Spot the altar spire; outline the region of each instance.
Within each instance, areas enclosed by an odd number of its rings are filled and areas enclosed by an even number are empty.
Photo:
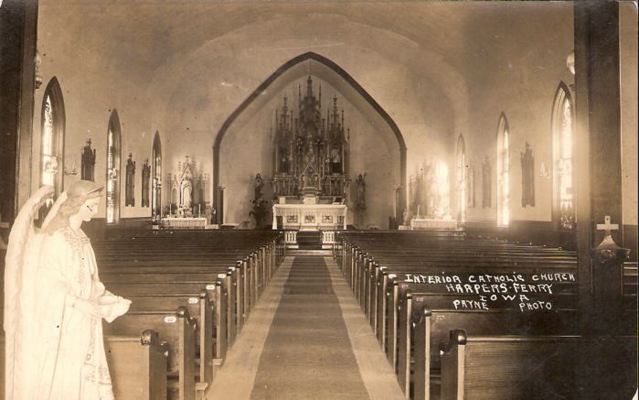
[[[289,105],[287,96],[283,96],[282,104],[276,111],[275,143],[274,188],[277,196],[298,196],[304,194],[311,194],[345,198],[349,181],[347,168],[348,152],[348,140],[345,134],[345,122],[344,110],[339,109],[337,96],[333,96],[333,106],[326,109],[326,118],[322,117],[321,93],[322,89],[320,83],[317,97],[315,97],[312,76],[307,77],[305,94],[302,98],[301,84],[298,84],[298,108],[297,115]]]

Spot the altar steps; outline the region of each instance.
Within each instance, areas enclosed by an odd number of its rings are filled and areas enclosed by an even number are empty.
[[[297,243],[300,250],[322,250],[322,240],[320,231],[299,231],[297,234]]]
[[[290,249],[286,251],[287,256],[330,256],[332,255],[332,251],[327,249],[321,250],[306,250],[294,249]]]

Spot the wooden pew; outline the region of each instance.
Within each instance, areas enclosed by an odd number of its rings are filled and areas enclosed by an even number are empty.
[[[380,236],[345,233],[338,241],[334,253],[343,271],[398,375],[398,380],[407,397],[414,396],[419,399],[430,398],[431,375],[437,377],[440,365],[436,346],[432,348],[450,329],[466,328],[477,334],[506,334],[573,333],[577,331],[576,306],[577,302],[576,261],[574,253],[534,246],[524,246],[485,240],[443,240],[425,235],[385,234]],[[455,303],[478,304],[477,295],[461,294],[444,289],[445,280],[437,281],[438,277],[455,275],[459,282],[466,283],[473,276],[488,274],[498,276],[515,275],[526,284],[543,273],[567,278],[564,282],[552,282],[552,294],[533,294],[531,306],[553,304],[553,312],[538,310],[518,310],[506,301],[491,302],[490,310],[456,311]],[[538,328],[546,323],[557,329],[544,331]],[[428,311],[428,335],[422,313]],[[536,323],[525,323],[533,315]],[[453,318],[446,313],[458,316]]]
[[[419,306],[410,307],[409,295],[421,299],[428,298],[428,307],[456,309],[454,300],[479,300],[479,295],[470,296],[447,291],[444,284],[434,284],[399,281],[391,277],[378,282],[377,306],[374,311],[377,315],[372,323],[382,346],[386,351],[393,366],[397,361],[398,340],[411,334],[400,321],[400,318],[406,320],[410,308],[417,311]],[[577,286],[576,282],[564,282],[552,285],[553,295],[543,294],[528,295],[536,300],[541,300],[547,303],[552,300],[554,307],[560,306],[561,308],[572,309],[576,307]],[[513,273],[499,267],[494,267],[490,269],[482,269],[483,273],[495,276],[508,276]],[[467,281],[470,276],[476,276],[470,271],[450,269],[450,274]],[[523,278],[530,283],[535,273],[523,271],[517,274]],[[492,302],[490,308],[504,308],[497,300],[496,304]],[[436,276],[440,276],[438,272],[434,272]]]
[[[228,350],[229,342],[227,325],[229,320],[227,313],[227,296],[223,295],[223,284],[219,282],[215,284],[204,282],[193,282],[187,283],[177,282],[172,284],[167,283],[161,284],[112,283],[106,288],[124,297],[137,298],[141,296],[160,298],[165,297],[165,300],[158,300],[158,304],[163,303],[173,305],[171,298],[177,297],[177,301],[182,296],[199,297],[202,290],[207,291],[207,299],[213,299],[212,322],[212,333],[210,337],[215,341],[212,347],[214,360],[218,365],[222,364]],[[132,304],[132,308],[141,313],[148,311],[161,311],[160,307],[151,305],[145,307]],[[206,311],[198,305],[198,315]],[[208,329],[211,324],[207,324],[204,328]]]
[[[583,398],[584,394],[579,392],[577,372],[579,364],[579,350],[584,341],[578,336],[541,336],[533,337],[511,336],[468,336],[464,330],[452,330],[450,334],[450,339],[443,349],[442,360],[442,373],[441,400],[485,399],[496,400],[525,400],[578,399]]]
[[[153,235],[143,238],[127,237],[122,240],[97,242],[94,246],[103,281],[116,293],[134,298],[134,304],[129,314],[114,322],[112,326],[105,326],[105,331],[110,333],[110,328],[119,327],[118,336],[113,336],[114,349],[131,345],[131,335],[139,334],[143,329],[154,326],[157,320],[150,324],[148,320],[151,316],[180,305],[189,309],[196,315],[197,325],[188,319],[191,327],[214,328],[219,334],[200,329],[194,340],[199,345],[197,354],[205,360],[213,358],[211,354],[215,348],[217,364],[221,364],[226,351],[228,338],[233,338],[241,328],[245,319],[285,254],[280,235],[270,232],[239,232],[235,235],[207,235],[204,239],[199,231],[195,236],[171,235],[166,237]],[[175,292],[180,291],[191,283],[207,286],[214,276],[217,302],[211,303],[216,311],[216,324],[207,323],[213,318],[200,315],[208,308],[183,303],[193,298],[184,296],[180,300]],[[177,374],[185,379],[174,380],[175,367],[168,380],[181,398],[189,398],[191,390],[185,389],[184,385],[190,385],[188,374]],[[211,363],[203,362],[197,374],[201,381],[211,382],[213,369],[208,367]],[[152,285],[161,291],[156,298],[151,292]],[[203,338],[215,338],[215,346],[204,347],[212,342]],[[121,368],[126,358],[122,357],[117,364]],[[120,292],[127,284],[131,292]],[[184,350],[180,353],[188,357],[190,350]],[[176,259],[180,259],[180,267],[175,268]],[[183,363],[187,369],[195,367],[187,363]],[[169,335],[169,344],[176,338]],[[134,334],[126,334],[127,328]],[[192,343],[191,347],[195,354],[195,347]],[[197,292],[189,291],[197,296]]]
[[[168,349],[168,371],[167,376],[168,398],[179,400],[194,400],[196,396],[195,375],[196,364],[195,359],[195,339],[197,332],[197,326],[194,320],[190,317],[186,308],[181,307],[174,311],[154,311],[130,312],[116,319],[110,324],[104,324],[104,334],[118,336],[131,336],[140,335],[140,329],[151,329],[158,332],[161,339],[167,343]]]
[[[197,297],[189,294],[178,294],[146,295],[138,294],[127,297],[132,301],[130,312],[159,311],[184,307],[197,323],[198,330],[195,342],[198,350],[196,356],[198,360],[199,369],[196,373],[199,388],[203,390],[213,382],[215,364],[214,366],[217,339],[214,334],[215,330],[213,311],[214,307],[213,303],[209,300],[208,292],[204,289]]]
[[[119,400],[146,400],[167,399],[167,347],[161,343],[158,333],[151,330],[145,330],[141,336],[105,336],[105,349],[113,386],[114,397]]]
[[[417,298],[416,311],[409,320],[402,320],[400,323],[413,326],[406,329],[411,333],[410,337],[403,336],[400,340],[398,362],[400,368],[398,372],[399,382],[406,394],[412,393],[411,399],[420,400],[437,398],[439,393],[439,382],[441,367],[441,362],[438,345],[447,338],[451,330],[462,328],[470,335],[523,335],[574,334],[577,330],[576,324],[577,318],[575,311],[564,311],[565,315],[548,312],[526,313],[506,309],[494,310],[466,310],[432,309],[423,306],[428,300]],[[564,321],[569,319],[573,326],[566,326]]]
[[[128,297],[143,294],[149,295],[176,294],[189,294],[193,296],[198,296],[201,290],[207,290],[215,307],[216,327],[224,331],[224,337],[228,338],[228,342],[232,342],[239,330],[238,326],[244,319],[243,301],[241,289],[242,285],[237,282],[240,278],[238,269],[232,268],[225,271],[190,274],[181,273],[176,270],[152,273],[144,272],[137,272],[117,273],[113,272],[102,275],[102,280],[108,289],[121,296]]]
[[[113,387],[114,397],[119,400],[154,400],[167,398],[167,347],[161,343],[158,333],[152,330],[145,330],[141,335],[131,336],[122,336],[104,335],[105,351]],[[3,334],[0,338],[0,398],[5,399],[4,371],[5,365],[5,342]]]

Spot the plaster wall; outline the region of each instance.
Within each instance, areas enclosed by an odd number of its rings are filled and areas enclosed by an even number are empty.
[[[467,209],[467,221],[496,223],[497,181],[497,136],[499,117],[502,112],[508,121],[510,145],[510,209],[511,221],[550,221],[552,217],[552,192],[553,139],[551,125],[554,96],[560,83],[572,84],[574,80],[566,66],[566,58],[573,48],[573,26],[572,7],[558,7],[544,20],[535,19],[502,21],[502,29],[492,28],[496,35],[508,35],[508,39],[490,47],[490,59],[469,75],[470,110],[469,119],[469,130],[465,134],[467,161],[477,172],[475,186],[476,207]],[[522,182],[521,155],[524,151],[526,142],[530,144],[534,158],[535,206],[521,207]],[[491,208],[482,208],[482,163],[487,156],[492,169],[491,194]],[[526,43],[532,44],[523,51],[517,51],[516,47]]]
[[[496,181],[496,133],[499,114],[504,112],[511,127],[511,220],[550,221],[552,213],[552,179],[541,172],[541,164],[552,174],[551,116],[553,97],[559,82],[573,83],[564,61],[573,48],[572,5],[564,2],[544,3],[444,3],[277,3],[256,7],[249,3],[194,3],[187,6],[170,1],[126,4],[108,1],[98,3],[43,0],[40,7],[38,45],[43,61],[41,69],[45,82],[57,75],[63,90],[67,114],[66,167],[80,166],[80,148],[90,136],[98,150],[95,178],[104,179],[106,132],[110,110],[117,107],[122,125],[122,161],[130,151],[138,163],[136,178],[136,204],[140,199],[140,173],[143,160],[151,156],[153,134],[159,129],[163,148],[164,174],[177,172],[174,167],[188,155],[196,160],[203,171],[213,175],[212,144],[228,116],[272,73],[299,54],[312,50],[335,62],[352,76],[391,117],[403,135],[407,148],[407,174],[411,175],[426,158],[445,159],[454,178],[454,149],[458,134],[464,134],[468,162],[477,170],[476,193],[477,207],[467,211],[469,221],[495,221]],[[521,172],[519,154],[529,142],[535,157],[536,207],[521,207]],[[492,208],[481,208],[481,161],[488,155],[493,169]],[[624,185],[624,220],[636,221],[632,197],[636,176],[629,172]],[[40,113],[42,90],[36,92],[35,137],[34,156],[39,155]],[[151,209],[122,207],[122,218],[148,216]],[[631,150],[624,150],[624,171],[636,171],[636,159]],[[636,97],[623,90],[625,116],[635,108]],[[633,132],[632,115],[624,119],[624,131]],[[633,149],[633,136],[624,136],[624,149]],[[621,72],[625,79],[632,79],[634,65]],[[634,42],[622,40],[622,46],[630,50]],[[166,183],[162,197],[165,204],[169,199]],[[210,201],[213,189],[210,184],[206,197]],[[331,82],[338,91],[344,92],[337,82]],[[32,174],[37,185],[38,168]],[[456,205],[454,189],[450,201]]]
[[[422,160],[425,154],[442,156],[448,152],[448,137],[456,128],[459,106],[442,87],[442,82],[410,67],[405,55],[384,53],[371,47],[363,32],[389,45],[379,46],[384,49],[404,49],[415,53],[415,46],[394,34],[373,30],[365,26],[345,27],[337,17],[312,15],[308,21],[290,18],[243,27],[229,36],[208,42],[188,57],[167,62],[157,73],[152,86],[153,118],[164,130],[171,133],[167,160],[174,164],[176,160],[184,157],[186,143],[197,143],[198,148],[188,150],[205,163],[204,169],[209,170],[208,150],[203,144],[212,142],[229,115],[265,80],[289,60],[299,55],[301,49],[310,49],[333,61],[354,78],[380,105],[397,124],[406,143],[409,168]],[[346,90],[343,82],[332,82],[338,91]],[[267,96],[280,88],[269,88]],[[315,26],[313,32],[308,32],[308,26]]]
[[[620,50],[621,112],[622,148],[622,216],[624,225],[637,225],[637,189],[638,179],[637,175],[638,167],[637,160],[638,156],[637,137],[638,128],[637,123],[638,118],[637,111],[638,107],[637,76],[637,35],[637,4],[632,2],[620,2]]]
[[[129,80],[124,80],[119,76],[103,70],[99,78],[89,70],[65,57],[49,57],[42,55],[46,60],[41,71],[44,79],[43,85],[35,94],[34,138],[32,150],[32,192],[40,185],[40,156],[42,140],[42,130],[41,111],[45,86],[54,76],[58,78],[63,95],[66,120],[64,147],[64,167],[63,188],[67,187],[74,181],[80,179],[81,153],[87,139],[91,139],[93,148],[97,149],[94,173],[95,181],[102,184],[106,183],[106,155],[108,125],[112,110],[117,110],[121,126],[121,145],[120,188],[121,197],[120,218],[143,217],[151,217],[151,208],[141,208],[141,177],[144,161],[151,158],[154,131],[150,125],[148,115],[144,107],[144,97],[139,86],[131,85]],[[136,163],[134,194],[135,194],[135,207],[124,207],[125,175],[126,162],[129,152]],[[103,196],[98,216],[105,217],[105,200]],[[57,54],[62,51],[54,45],[46,51],[50,54]]]

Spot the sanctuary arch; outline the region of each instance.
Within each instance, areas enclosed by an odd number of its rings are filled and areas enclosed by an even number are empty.
[[[283,138],[277,134],[276,113],[279,122],[284,104],[291,110],[289,118],[302,120],[302,105],[311,100],[316,106],[313,110],[321,124],[328,123],[336,109],[339,116],[344,141],[348,144],[339,147],[339,156],[331,157],[334,149],[319,149],[319,153],[328,151],[327,160],[317,160],[325,163],[326,179],[340,174],[339,178],[353,182],[344,192],[346,199],[339,199],[339,193],[329,190],[334,200],[343,201],[349,208],[347,223],[353,223],[356,197],[354,180],[361,174],[366,176],[367,204],[365,214],[358,227],[388,227],[389,217],[399,218],[405,205],[406,180],[406,145],[397,125],[375,100],[345,71],[332,61],[315,53],[309,52],[290,60],[264,81],[226,120],[217,135],[213,146],[214,204],[216,209],[223,205],[217,216],[224,215],[224,220],[216,223],[240,223],[247,219],[252,206],[253,178],[258,173],[266,179],[264,198],[271,201],[278,193],[276,175],[281,175],[283,168],[278,146]],[[321,193],[323,186],[319,182],[318,187]]]

